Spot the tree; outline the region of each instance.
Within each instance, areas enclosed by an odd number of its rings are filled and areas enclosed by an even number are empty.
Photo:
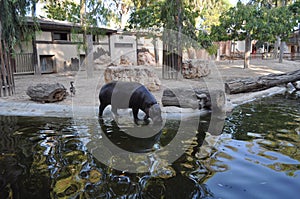
[[[41,69],[38,64],[38,58],[36,39],[36,34],[35,30],[33,30],[32,35],[31,41],[32,45],[33,53],[33,59],[32,57],[35,73],[33,74],[37,75],[41,75]],[[36,3],[39,1],[37,0],[33,0],[31,3],[31,15],[34,20],[36,17]],[[36,29],[38,29],[37,27]]]
[[[70,0],[41,0],[47,4],[44,7],[46,13],[48,18],[63,21],[67,21],[75,23],[82,23],[82,5],[84,5],[85,15],[84,13],[85,22],[86,26],[106,25],[110,19],[112,13],[110,9],[105,5],[104,1],[90,0],[80,0],[80,4],[76,1]]]
[[[283,59],[284,45],[283,47],[284,42],[288,41],[295,26],[296,27],[297,26],[297,22],[295,18],[290,10],[290,8],[286,6],[282,6],[284,7],[279,7],[271,9],[269,12],[271,17],[270,21],[271,25],[271,27],[273,27],[272,31],[273,35],[279,37],[281,41],[280,46],[279,63],[282,63]]]
[[[141,29],[151,31],[161,31],[163,28],[163,65],[170,67],[175,74],[176,78],[181,69],[182,61],[182,47],[188,45],[189,41],[181,36],[186,35],[190,38],[196,40],[196,34],[195,19],[199,14],[193,10],[193,6],[185,1],[181,0],[173,0],[171,1],[147,1],[140,3],[135,2],[134,5],[136,5],[131,15],[129,22],[129,28],[134,29]]]
[[[44,7],[45,10],[47,15],[47,18],[54,19],[62,21],[67,21],[76,23],[80,23],[80,6],[78,6],[78,4],[71,0],[58,1],[56,0],[43,0],[47,3],[46,4]]]
[[[272,35],[271,36],[273,41],[275,35],[276,40],[274,41],[275,45],[274,50],[274,57],[277,58],[278,56],[278,48],[280,44],[280,47],[279,62],[282,63],[283,57],[283,51],[284,43],[289,37],[293,30],[293,29],[297,24],[297,20],[299,21],[299,17],[297,18],[299,11],[297,7],[299,8],[299,0],[295,1],[291,0],[253,0],[249,2],[252,3],[258,3],[260,7],[265,8],[266,8],[268,13],[269,19],[266,20],[271,22],[272,23],[274,24],[268,28],[271,30],[267,33]],[[276,27],[279,26],[279,28]],[[275,25],[274,23],[275,20]]]
[[[114,11],[111,13],[114,13],[112,17],[110,18],[114,19],[114,23],[116,24],[118,28],[123,29],[124,29],[127,24],[128,18],[129,20],[131,10],[133,9],[134,3],[132,0],[111,0],[114,2],[114,6],[113,4],[110,9]],[[115,9],[112,8],[114,7]]]
[[[14,51],[14,47],[20,44],[21,40],[26,39],[24,38],[29,38],[31,34],[31,30],[25,26],[26,21],[25,21],[24,17],[29,10],[32,1],[28,0],[16,0],[12,1],[2,0],[0,3],[0,64],[1,68],[0,69],[0,96],[12,95],[15,91],[13,71],[11,60],[11,55]]]
[[[265,41],[269,41],[274,42],[277,36],[281,37],[283,41],[287,40],[292,32],[296,24],[295,18],[289,8],[290,7],[283,7],[267,9],[266,7],[262,7],[259,3],[253,3],[246,5],[240,2],[238,2],[236,7],[231,8],[220,17],[220,26],[214,26],[212,32],[212,36],[216,41],[225,40],[245,40],[245,51],[244,68],[249,68],[250,58],[251,41],[254,39]]]
[[[206,32],[210,33],[212,25],[218,25],[219,23],[219,18],[223,12],[227,11],[231,6],[228,0],[195,0],[195,10],[199,10],[199,16],[197,17],[198,25],[201,30],[205,30]]]
[[[249,67],[250,58],[251,42],[253,38],[257,33],[258,29],[261,25],[261,16],[262,14],[258,8],[254,5],[245,5],[239,1],[236,6],[231,8],[223,14],[220,18],[220,26],[214,26],[212,32],[213,37],[218,41],[223,40],[245,40],[245,48],[244,65],[244,69]]]
[[[93,55],[92,51],[93,47],[92,34],[97,33],[93,27],[97,27],[99,25],[107,24],[111,15],[110,10],[106,8],[106,6],[103,1],[93,0],[80,0],[79,4],[71,0],[64,0],[66,1],[60,0],[59,1],[53,0],[44,0],[46,3],[45,8],[48,18],[49,18],[76,23],[80,23],[82,29],[79,31],[83,33],[83,48],[85,52],[85,58],[84,62],[86,67],[87,75],[88,77],[92,77],[93,73],[93,64],[92,66],[93,59]]]

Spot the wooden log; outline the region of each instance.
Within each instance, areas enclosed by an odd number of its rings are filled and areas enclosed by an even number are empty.
[[[258,77],[254,78],[248,78],[229,81],[225,83],[225,92],[228,94],[233,94],[249,92],[258,91],[262,90],[276,86],[288,83],[289,82],[294,82],[300,80],[300,70],[295,70],[297,71],[294,71],[282,74],[271,74]]]

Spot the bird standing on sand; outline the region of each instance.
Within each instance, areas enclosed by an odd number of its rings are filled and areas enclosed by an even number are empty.
[[[73,83],[75,82],[71,81],[70,83],[71,87],[70,85],[70,90],[71,96],[74,96],[76,91],[74,86]]]

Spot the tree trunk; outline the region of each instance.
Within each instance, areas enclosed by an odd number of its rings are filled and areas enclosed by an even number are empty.
[[[159,63],[159,55],[157,47],[157,40],[156,35],[153,39],[152,44],[153,42],[154,50],[155,62],[157,66]]]
[[[178,29],[177,44],[177,50],[178,50],[176,58],[177,58],[177,70],[180,74],[181,73],[182,67],[182,15],[182,5],[181,0],[177,0],[178,10],[178,18],[177,25]],[[177,75],[176,80],[178,77],[178,73],[175,75]]]
[[[86,14],[86,0],[80,0],[80,15],[81,25],[83,28],[83,40],[85,52],[85,59],[84,64],[85,62],[85,68],[87,73],[87,77],[89,78],[93,76],[93,42],[92,35],[88,34],[87,33]]]
[[[284,47],[284,43],[285,42],[281,41],[280,46],[279,60],[279,63],[282,63],[283,61]]]
[[[245,49],[244,64],[244,69],[249,68],[250,63],[251,49],[251,38],[250,34],[247,34],[247,36],[245,40]]]
[[[278,57],[278,49],[280,41],[280,37],[277,37],[277,40],[274,45],[274,50],[273,55],[274,59],[277,59]]]
[[[38,64],[38,57],[36,41],[36,32],[34,27],[32,38],[31,37],[32,41],[33,55],[33,63],[35,72],[33,73],[36,75],[41,75],[41,69],[39,65]],[[32,4],[32,11],[31,15],[33,19],[36,17],[36,1],[33,1]]]
[[[94,70],[93,63],[93,42],[92,35],[88,34],[87,36],[86,34],[86,42],[87,46],[85,59],[87,74],[88,78],[93,77]]]
[[[4,40],[2,40],[2,24],[0,20],[0,67],[1,65],[0,72],[0,97],[3,96],[7,96],[8,92],[7,76],[7,72],[6,67],[7,67],[5,61],[5,51],[3,51],[3,47],[5,48],[4,44]]]
[[[291,82],[295,82],[300,80],[300,70],[295,70],[297,71],[294,71],[282,74],[271,74],[254,78],[248,78],[230,81],[226,82],[225,85],[225,92],[228,94],[233,94],[249,92],[258,91],[266,89],[272,87]]]
[[[34,74],[37,75],[41,75],[41,69],[39,65],[38,64],[38,58],[37,49],[36,40],[36,36],[35,31],[32,36],[32,41],[33,55],[32,59],[33,59],[34,70],[35,70]]]

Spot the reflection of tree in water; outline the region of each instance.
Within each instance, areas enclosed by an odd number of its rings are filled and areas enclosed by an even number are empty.
[[[300,123],[300,117],[299,100],[288,99],[281,96],[273,96],[275,97],[263,99],[259,102],[255,102],[243,105],[235,109],[232,114],[228,118],[224,130],[225,133],[231,134],[234,140],[242,140],[250,143],[246,146],[249,153],[253,154],[253,158],[246,159],[250,161],[254,161],[258,164],[265,166],[276,171],[282,171],[291,176],[295,176],[295,174],[299,169],[299,164],[290,164],[280,160],[280,156],[284,155],[295,160],[300,161],[300,139],[299,135]],[[255,159],[255,157],[260,157],[259,159]]]
[[[47,198],[50,196],[44,193],[49,193],[50,187],[50,179],[46,176],[41,175],[36,179],[36,174],[31,172],[31,166],[33,162],[32,150],[33,144],[29,139],[24,139],[23,134],[21,130],[18,125],[20,118],[14,117],[5,117],[1,116],[0,119],[0,185],[0,198],[39,198],[43,195],[43,198]],[[44,194],[40,195],[40,192]]]
[[[206,130],[200,124],[197,136],[190,140],[185,140],[184,145],[188,146],[187,153],[183,155],[175,162],[171,165],[166,165],[165,159],[157,160],[164,169],[154,173],[131,174],[124,171],[117,171],[106,166],[100,162],[88,151],[85,143],[87,139],[92,139],[95,126],[91,126],[71,127],[75,124],[66,119],[44,118],[4,117],[1,120],[1,133],[0,178],[1,198],[9,198],[10,196],[24,198],[118,198],[122,197],[143,198],[156,198],[156,196],[171,198],[187,198],[191,196],[199,197],[212,195],[203,183],[212,173],[207,170],[202,160],[197,159],[194,157],[202,143]],[[176,121],[169,121],[172,123],[166,125],[166,129],[163,130],[160,141],[161,145],[168,143],[174,135],[175,131],[180,122]],[[124,140],[128,140],[128,137],[122,141],[119,136],[123,133],[112,129],[112,123],[103,128],[110,132],[110,139],[117,142],[126,147]],[[90,133],[85,136],[79,136],[79,132],[81,128]],[[148,142],[147,148],[156,143],[158,138],[154,137],[152,142]],[[141,148],[130,148],[134,150]]]

